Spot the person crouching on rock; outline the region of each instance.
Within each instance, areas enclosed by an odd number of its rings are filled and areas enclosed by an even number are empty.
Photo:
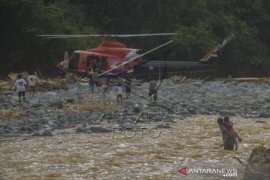
[[[224,126],[227,130],[227,131],[232,138],[233,136],[234,140],[235,150],[238,150],[238,141],[241,142],[242,142],[242,140],[236,132],[233,127],[233,123],[234,122],[230,121],[229,117],[225,116],[227,117],[224,117]]]
[[[23,76],[19,74],[17,77],[17,80],[15,81],[14,90],[15,88],[18,94],[19,100],[20,103],[21,101],[21,96],[23,96],[23,100],[25,103],[25,93],[27,82],[21,77]]]

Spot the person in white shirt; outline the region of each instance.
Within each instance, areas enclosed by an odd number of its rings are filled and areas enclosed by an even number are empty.
[[[119,106],[119,103],[122,107],[123,92],[124,88],[123,89],[123,84],[122,83],[118,83],[116,91],[117,99],[117,103]]]
[[[19,74],[16,81],[15,82],[15,87],[18,94],[19,100],[20,103],[21,101],[21,96],[23,96],[23,100],[25,103],[25,92],[27,83],[26,82],[22,77],[20,74]]]
[[[28,83],[30,92],[30,95],[32,91],[32,96],[36,95],[35,94],[35,89],[37,81],[37,77],[34,75],[29,75],[27,78]]]

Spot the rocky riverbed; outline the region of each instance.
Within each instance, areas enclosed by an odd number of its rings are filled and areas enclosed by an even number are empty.
[[[113,87],[109,93],[106,102],[106,104],[102,103],[101,93],[90,93],[88,86],[79,84],[69,84],[69,90],[62,90],[46,92],[38,92],[35,97],[27,97],[27,103],[18,103],[17,97],[15,93],[8,93],[0,95],[0,102],[1,124],[0,134],[5,135],[14,135],[22,133],[35,133],[43,129],[52,130],[57,129],[70,128],[80,124],[96,124],[100,119],[103,113],[112,115],[118,120],[125,113],[137,116],[140,111],[146,114],[153,113],[159,113],[160,118],[168,112],[167,120],[172,120],[174,116],[180,118],[190,117],[196,115],[240,116],[246,118],[266,118],[270,117],[270,85],[260,82],[214,81],[188,80],[183,83],[178,84],[170,80],[165,80],[159,89],[159,93],[157,104],[150,103],[148,96],[148,83],[143,83],[139,85],[133,86],[131,99],[125,100],[123,107],[116,106],[115,93]],[[159,121],[159,117],[156,117],[155,121]],[[12,116],[12,114],[17,114],[17,116]]]
[[[208,81],[188,79],[180,83],[169,80],[163,81],[158,93],[158,100],[156,104],[150,102],[148,96],[148,83],[134,84],[130,99],[125,99],[122,107],[116,105],[114,88],[109,91],[106,102],[102,102],[101,93],[90,93],[88,85],[73,83],[68,84],[68,90],[63,90],[43,92],[38,92],[34,98],[27,96],[27,103],[18,103],[16,94],[12,92],[6,92],[0,95],[0,152],[1,168],[0,178],[5,179],[14,179],[23,177],[23,179],[38,179],[42,178],[53,179],[148,179],[180,179],[184,177],[178,170],[187,165],[192,168],[217,168],[237,169],[238,174],[234,179],[240,179],[243,175],[245,168],[232,158],[237,157],[245,162],[248,158],[249,154],[254,147],[261,145],[269,147],[270,131],[270,85],[262,82],[245,82],[222,80]],[[244,140],[238,152],[228,152],[221,149],[222,142],[221,137],[216,121],[219,116],[231,116],[236,129]],[[225,178],[219,174],[189,174],[188,179]]]

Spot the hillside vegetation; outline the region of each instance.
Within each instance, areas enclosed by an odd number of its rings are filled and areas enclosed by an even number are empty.
[[[103,39],[99,38],[49,39],[35,37],[39,34],[108,34],[115,33],[119,34],[138,33],[177,32],[176,36],[170,38],[175,40],[173,59],[180,60],[197,61],[208,51],[223,40],[228,34],[232,33],[236,34],[236,39],[223,49],[222,54],[219,59],[222,64],[223,74],[228,74],[245,76],[252,75],[268,75],[270,71],[270,0],[228,0],[224,1],[208,0],[127,0],[90,0],[86,1],[78,0],[18,0],[14,1],[6,0],[0,0],[0,20],[1,24],[0,35],[1,43],[0,70],[1,76],[9,72],[26,70],[31,72],[38,70],[45,74],[50,74],[57,71],[55,64],[63,58],[65,49],[72,53],[73,50],[84,49],[96,46]],[[156,37],[154,38],[141,38],[119,39],[129,46],[147,50],[166,41],[169,37]]]

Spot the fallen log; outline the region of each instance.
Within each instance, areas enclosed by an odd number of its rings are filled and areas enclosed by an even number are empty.
[[[224,82],[235,82],[233,81],[242,82],[257,82],[266,83],[270,84],[270,79],[269,77],[263,78],[247,77],[245,78],[229,78],[224,80]]]

